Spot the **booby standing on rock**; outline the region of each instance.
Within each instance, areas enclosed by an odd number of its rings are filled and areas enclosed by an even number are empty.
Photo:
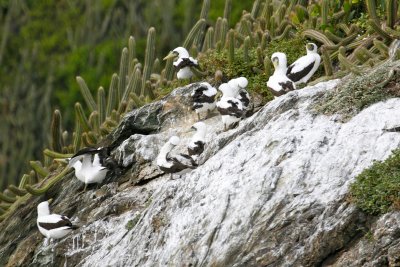
[[[244,115],[245,111],[241,101],[235,97],[235,92],[226,82],[220,85],[219,89],[223,94],[223,95],[216,105],[218,110],[222,116],[222,121],[224,125],[224,131],[236,127],[238,123]]]
[[[248,80],[244,77],[238,77],[240,78],[231,79],[228,83],[234,93],[234,97],[241,101],[243,106],[246,110],[249,108],[250,102],[250,96],[246,89],[246,88],[248,84]]]
[[[158,166],[163,172],[171,174],[171,178],[173,173],[179,172],[189,168],[189,169],[193,169],[197,167],[197,165],[193,159],[189,155],[181,154],[171,154],[172,149],[180,143],[180,139],[176,136],[172,136],[164,145],[161,149],[157,157],[156,162]]]
[[[202,122],[198,122],[194,124],[193,123],[192,129],[196,130],[196,132],[192,137],[190,142],[188,145],[188,153],[193,159],[197,159],[198,156],[204,151],[205,145],[205,137],[207,129],[206,123]]]
[[[62,238],[72,231],[78,227],[73,225],[72,224],[69,218],[65,216],[56,214],[50,214],[49,205],[49,201],[45,201],[40,203],[37,207],[38,216],[37,219],[37,226],[41,234],[42,234],[47,238],[59,239]]]
[[[274,66],[275,70],[272,76],[270,76],[268,82],[267,80],[267,85],[270,91],[276,96],[280,96],[288,92],[296,89],[296,86],[293,81],[289,79],[286,75],[287,69],[287,59],[285,54],[280,52],[276,52],[271,55],[271,60]]]
[[[307,83],[307,82],[317,70],[319,66],[321,61],[321,57],[317,52],[317,45],[313,43],[308,43],[306,46],[307,55],[301,57],[289,66],[287,70],[287,77],[295,83],[296,85],[302,83]]]
[[[217,89],[213,87],[208,83],[206,82],[202,82],[199,87],[195,88],[191,94],[192,110],[195,110],[197,114],[198,118],[199,121],[200,119],[200,114],[206,112],[206,118],[208,118],[211,111],[215,109],[216,105],[215,101],[215,97],[217,93]]]
[[[72,156],[68,164],[68,166],[75,169],[75,176],[81,181],[85,183],[84,191],[86,191],[87,184],[96,183],[101,183],[104,179],[109,171],[113,171],[117,169],[115,161],[109,158],[109,148],[89,148],[91,147],[82,149]]]
[[[173,64],[177,71],[177,78],[180,79],[188,79],[192,77],[193,75],[191,68],[199,68],[198,62],[197,60],[190,57],[188,52],[185,48],[181,47],[177,47],[167,55],[164,59],[165,60],[169,59],[170,58],[177,58],[177,59]]]

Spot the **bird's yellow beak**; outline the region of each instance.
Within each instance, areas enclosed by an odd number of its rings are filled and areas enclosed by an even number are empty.
[[[173,52],[171,51],[167,56],[163,58],[163,60],[167,60],[171,58],[175,58],[179,55],[175,52]]]
[[[272,62],[275,69],[276,67],[277,69],[279,62],[280,61],[276,58],[273,58]]]
[[[50,205],[53,201],[53,198],[51,198],[47,200]]]

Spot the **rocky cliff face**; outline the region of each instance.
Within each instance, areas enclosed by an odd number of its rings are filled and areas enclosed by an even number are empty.
[[[113,155],[126,170],[121,177],[112,177],[100,188],[81,193],[82,184],[70,175],[52,190],[55,200],[52,206],[54,212],[67,214],[82,226],[64,239],[46,245],[36,228],[36,204],[43,200],[34,198],[3,223],[0,235],[0,265],[15,266],[269,266],[396,266],[400,263],[400,213],[392,212],[380,218],[368,217],[347,201],[348,188],[354,177],[374,161],[385,159],[400,143],[400,134],[381,130],[400,124],[400,99],[392,99],[372,105],[344,124],[334,116],[317,115],[311,107],[325,92],[335,87],[341,81],[335,80],[289,93],[265,105],[251,117],[242,121],[238,128],[223,133],[219,115],[206,120],[209,130],[206,149],[200,159],[200,166],[196,169],[180,175],[166,175],[159,171],[154,161],[160,148],[172,134],[182,137],[182,144],[175,149],[186,153],[185,147],[191,136],[187,131],[196,119],[195,113],[190,112],[187,104],[190,87],[178,89],[162,100],[129,113],[107,141],[114,147]]]

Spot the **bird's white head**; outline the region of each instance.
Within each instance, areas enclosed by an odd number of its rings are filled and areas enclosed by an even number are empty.
[[[187,50],[183,47],[177,47],[168,54],[163,60],[166,60],[172,58],[189,58],[189,54]]]
[[[38,216],[45,216],[50,214],[49,206],[49,202],[48,201],[44,201],[44,202],[39,203],[37,207]]]
[[[318,48],[316,44],[314,43],[307,43],[306,46],[307,53],[311,52],[316,53],[317,53],[317,48]]]
[[[207,82],[203,82],[199,85],[207,87],[209,90],[212,86]]]
[[[271,59],[271,60],[273,64],[275,69],[284,69],[284,71],[287,67],[287,59],[285,54],[280,52],[276,52],[272,54]]]
[[[224,97],[235,97],[235,95],[234,91],[231,86],[227,83],[224,83],[220,85],[218,89],[222,92]]]
[[[180,138],[177,136],[173,136],[168,140],[170,141],[168,141],[171,145],[176,146],[180,143]]]
[[[244,77],[240,77],[236,79],[237,81],[238,86],[243,89],[244,88],[246,88],[248,84],[248,80]]]

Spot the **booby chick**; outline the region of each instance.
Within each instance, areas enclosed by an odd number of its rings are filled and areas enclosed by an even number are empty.
[[[195,160],[198,158],[201,153],[203,153],[205,146],[205,136],[207,131],[207,127],[205,123],[203,122],[198,122],[194,124],[193,123],[192,129],[196,130],[196,133],[192,136],[191,140],[188,145],[188,154]]]
[[[105,178],[108,172],[116,170],[116,162],[109,158],[109,148],[105,147],[106,148],[86,148],[82,149],[72,156],[68,164],[68,166],[75,169],[75,176],[81,181],[85,183],[84,191],[86,191],[87,185],[93,183],[101,183]]]
[[[37,219],[37,226],[41,234],[42,234],[47,238],[59,239],[62,238],[72,231],[72,230],[77,229],[77,226],[72,225],[70,219],[66,216],[55,214],[50,214],[49,205],[49,201],[45,201],[40,203],[37,207],[38,216]]]
[[[275,70],[272,76],[270,76],[267,82],[268,89],[272,92],[274,96],[280,96],[296,89],[296,86],[293,81],[289,79],[286,75],[287,69],[287,59],[285,54],[280,52],[276,52],[271,55],[271,60],[274,66]]]
[[[167,55],[167,56],[163,59],[166,60],[170,58],[177,58],[177,59],[173,64],[177,71],[177,78],[180,79],[190,79],[193,75],[191,68],[199,68],[198,61],[190,56],[188,52],[185,48],[181,47],[177,47]]]
[[[181,154],[171,154],[172,149],[180,143],[180,139],[176,136],[172,136],[164,145],[161,149],[157,157],[156,162],[158,166],[162,171],[166,173],[170,173],[172,178],[172,174],[178,172],[182,171],[186,169],[193,169],[197,167],[197,165],[193,159],[189,155]]]
[[[197,114],[198,118],[199,121],[200,119],[200,114],[205,113],[206,113],[206,118],[208,118],[211,111],[215,109],[216,106],[215,97],[217,93],[217,89],[212,86],[208,83],[206,82],[202,82],[199,87],[195,88],[191,94],[192,109],[193,111],[194,109]]]
[[[245,112],[245,110],[242,103],[239,99],[235,98],[235,91],[226,83],[224,83],[219,86],[219,90],[223,93],[223,95],[220,100],[216,103],[217,108],[221,115],[222,121],[224,125],[224,131],[236,127],[243,116]]]
[[[319,66],[321,61],[321,57],[317,52],[317,45],[313,43],[308,43],[306,46],[307,55],[303,56],[298,59],[288,67],[287,72],[287,77],[291,80],[296,84],[307,83],[307,82],[317,70]]]

